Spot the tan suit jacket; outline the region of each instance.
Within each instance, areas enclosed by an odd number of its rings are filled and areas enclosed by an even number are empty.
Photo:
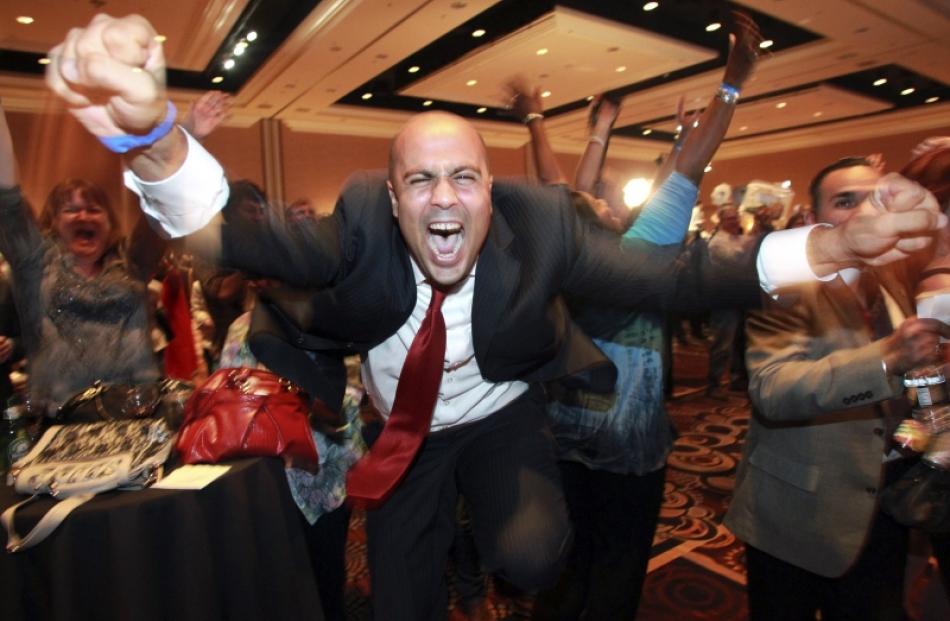
[[[750,394],[755,407],[738,472],[735,493],[725,523],[743,541],[778,558],[819,575],[837,578],[856,561],[877,509],[877,497],[882,481],[886,415],[895,409],[888,399],[903,398],[900,379],[884,375],[880,341],[873,341],[856,294],[840,279],[827,283],[816,283],[803,288],[800,301],[786,309],[773,302],[766,309],[752,314],[747,323]],[[879,279],[906,316],[913,313],[906,277],[900,268],[879,273]]]

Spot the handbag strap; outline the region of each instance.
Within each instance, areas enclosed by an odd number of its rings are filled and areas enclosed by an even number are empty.
[[[36,494],[8,508],[0,515],[0,519],[7,533],[8,537],[6,548],[8,552],[17,552],[31,547],[41,542],[53,532],[73,510],[92,499],[97,494],[93,493],[85,493],[72,496],[58,502],[47,512],[43,516],[31,531],[21,538],[16,532],[14,526],[14,515],[17,509],[29,503],[37,497]]]

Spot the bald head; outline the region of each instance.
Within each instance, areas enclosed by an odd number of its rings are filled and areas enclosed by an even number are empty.
[[[482,137],[470,122],[455,114],[442,111],[432,111],[414,115],[402,128],[392,141],[390,151],[388,165],[389,176],[392,181],[397,162],[405,151],[407,142],[411,143],[427,136],[450,135],[462,139],[476,141],[481,151],[481,156],[487,164],[487,148]]]
[[[490,225],[492,180],[489,170],[485,145],[475,128],[461,117],[443,112],[431,112],[417,115],[410,120],[395,138],[391,147],[388,185],[393,211],[406,244],[416,263],[434,286],[451,289],[469,275],[484,242]]]

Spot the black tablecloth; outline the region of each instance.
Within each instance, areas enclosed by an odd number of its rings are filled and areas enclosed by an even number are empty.
[[[200,491],[147,490],[103,493],[71,513],[50,537],[33,548],[13,554],[0,551],[0,617],[3,621],[47,619],[132,620],[301,619],[320,621],[323,617],[302,531],[303,522],[289,492],[281,461],[274,459],[252,459],[235,462],[227,474]],[[44,497],[17,512],[16,529],[23,536],[52,504],[52,500]],[[0,485],[0,511],[22,499],[12,488]]]

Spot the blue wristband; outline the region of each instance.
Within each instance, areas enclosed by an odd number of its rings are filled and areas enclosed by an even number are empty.
[[[736,87],[725,82],[722,82],[717,90],[716,97],[725,104],[734,104],[738,99],[741,91]]]
[[[150,146],[167,135],[174,126],[177,112],[173,103],[168,99],[167,104],[167,113],[163,121],[152,129],[147,135],[132,135],[98,136],[99,141],[108,149],[117,153],[125,153],[136,148]]]

